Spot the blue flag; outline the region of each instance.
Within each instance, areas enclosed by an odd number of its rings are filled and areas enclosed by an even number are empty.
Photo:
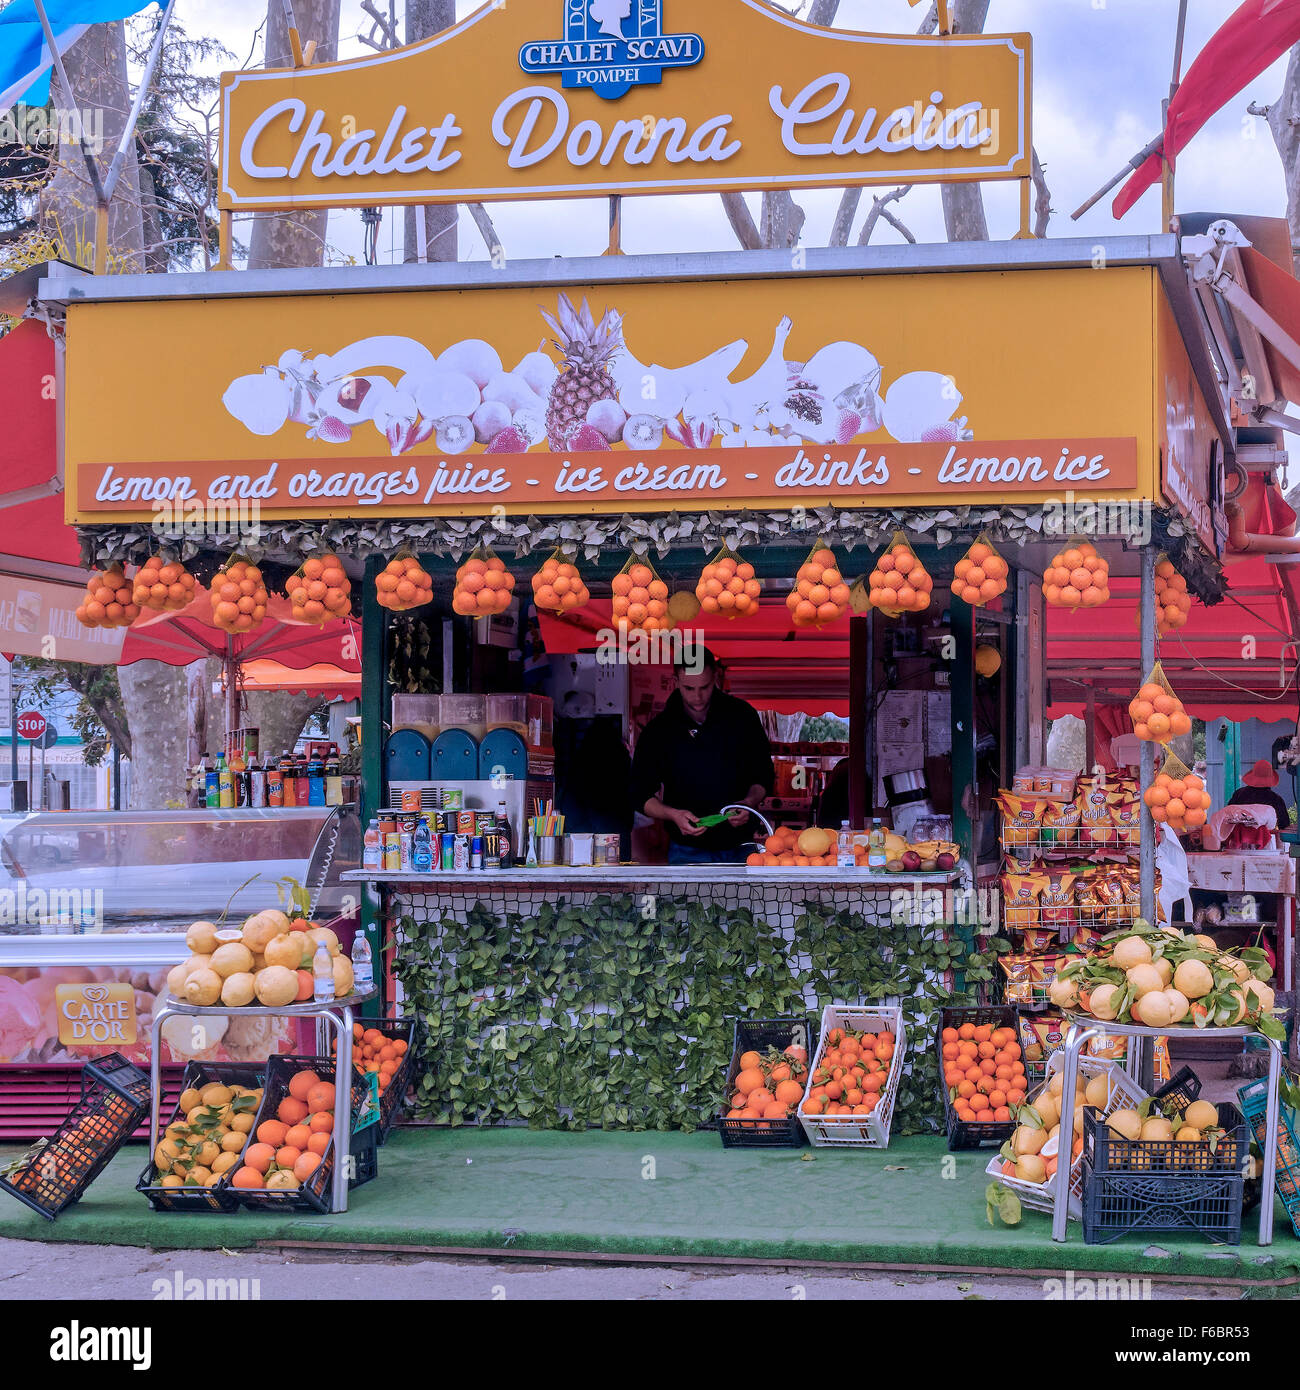
[[[33,0],[14,0],[0,14],[0,113],[21,101],[33,105],[44,105],[49,99],[50,76],[53,62]],[[149,8],[156,0],[44,0],[44,8],[61,57],[93,24],[121,20]]]

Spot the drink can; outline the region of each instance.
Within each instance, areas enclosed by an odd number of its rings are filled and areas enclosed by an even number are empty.
[[[475,811],[461,809],[457,814],[457,834],[472,837],[475,833]]]
[[[484,868],[484,845],[482,837],[474,836],[471,843],[470,860],[470,869],[476,871]]]
[[[402,811],[406,814],[418,814],[421,808],[421,793],[419,788],[403,789],[401,794],[402,804]]]
[[[440,860],[441,870],[445,872],[453,872],[455,864],[454,848],[456,837],[454,833],[443,833],[440,837]]]
[[[464,791],[462,787],[442,787],[441,792],[441,806],[444,811],[449,810],[458,811],[464,809]]]
[[[396,829],[383,832],[383,867],[386,872],[400,872],[402,868],[402,861],[401,838]]]
[[[403,821],[399,836],[400,867],[402,871],[413,871],[414,840],[414,821]]]
[[[455,872],[468,872],[470,865],[471,841],[470,836],[458,833],[454,838],[454,862],[453,866]]]

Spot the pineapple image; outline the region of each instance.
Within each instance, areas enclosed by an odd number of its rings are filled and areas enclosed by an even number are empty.
[[[607,311],[596,321],[585,298],[578,310],[567,295],[560,294],[557,316],[542,310],[543,317],[555,336],[554,345],[563,356],[562,368],[550,391],[546,420],[549,447],[554,452],[562,452],[568,447],[571,436],[586,423],[588,411],[595,402],[617,399],[617,386],[608,369],[611,359],[623,345],[621,318],[617,312]]]

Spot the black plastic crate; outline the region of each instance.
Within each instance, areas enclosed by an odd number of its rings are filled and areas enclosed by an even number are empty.
[[[1096,1173],[1117,1172],[1127,1175],[1235,1175],[1242,1178],[1249,1147],[1249,1136],[1244,1118],[1237,1107],[1228,1102],[1217,1104],[1221,1128],[1226,1132],[1219,1138],[1212,1154],[1206,1145],[1180,1143],[1176,1140],[1129,1140],[1115,1133],[1102,1121],[1092,1107],[1084,1108],[1084,1155]]]
[[[1009,1027],[1016,1031],[1016,1039],[1019,1043],[1017,1011],[1013,1005],[958,1007],[940,1008],[935,1032],[935,1045],[939,1068],[940,1086],[949,1151],[954,1151],[978,1148],[986,1144],[1000,1147],[1012,1134],[1016,1126],[1015,1121],[995,1122],[967,1122],[958,1118],[952,1106],[949,1088],[943,1081],[944,1064],[942,1034],[947,1027],[958,1028],[967,1022],[977,1027],[988,1024],[994,1028]]]
[[[1083,1162],[1083,1223],[1085,1244],[1109,1243],[1125,1235],[1167,1231],[1193,1231],[1220,1243],[1236,1244],[1240,1242],[1243,1201],[1243,1174],[1202,1173],[1149,1175],[1094,1171],[1085,1151]]]
[[[120,1054],[113,1053],[83,1064],[80,1098],[49,1140],[34,1150],[8,1175],[0,1179],[0,1186],[50,1221],[80,1197],[148,1113],[150,1098],[150,1077]]]
[[[807,1049],[809,1065],[815,1051],[815,1027],[806,1016],[766,1020],[737,1020],[735,1024],[732,1057],[726,1080],[726,1094],[729,1100],[740,1068],[739,1061],[744,1052],[751,1050],[762,1052],[772,1048],[781,1049],[797,1044]],[[796,1113],[783,1120],[728,1119],[725,1107],[718,1120],[719,1133],[723,1147],[752,1148],[781,1148],[798,1147],[806,1143],[806,1135]],[[809,1075],[806,1071],[801,1080],[807,1094]]]
[[[414,1073],[414,1062],[417,1040],[417,1019],[393,1015],[378,1017],[358,1017],[353,1021],[364,1030],[375,1028],[391,1040],[401,1040],[407,1044],[401,1062],[379,1099],[380,1118],[377,1125],[379,1145],[385,1143],[391,1131],[406,1108],[407,1095]],[[356,1056],[356,1045],[354,1041],[354,1063]]]
[[[151,1153],[135,1189],[144,1194],[155,1211],[191,1212],[234,1212],[239,1201],[230,1186],[229,1176],[239,1165],[234,1165],[214,1187],[166,1187],[161,1185],[154,1159]],[[252,1089],[265,1086],[267,1069],[266,1063],[227,1063],[191,1062],[185,1066],[180,1091],[199,1089],[211,1084],[238,1085]],[[160,1135],[181,1116],[178,1092],[178,1101],[166,1125],[160,1126]],[[248,1140],[253,1138],[257,1125],[256,1119]]]
[[[330,1208],[335,1151],[332,1135],[331,1141],[319,1165],[306,1182],[292,1190],[230,1188],[242,1208],[272,1212],[303,1211],[327,1212]],[[335,1082],[336,1068],[331,1058],[304,1056],[278,1055],[268,1060],[265,1095],[254,1124],[254,1134],[264,1121],[275,1118],[280,1101],[288,1094],[289,1083],[298,1071],[310,1068],[323,1081]],[[349,1177],[350,1186],[359,1186],[377,1173],[377,1128],[373,1124],[359,1134],[354,1131],[349,1142],[350,1154],[355,1160],[355,1173]],[[362,1075],[354,1069],[351,1088],[352,1120],[353,1126],[367,1100],[367,1087]]]
[[[1198,1099],[1202,1089],[1202,1083],[1189,1066],[1184,1066],[1175,1073],[1168,1082],[1154,1093],[1155,1099],[1163,1101],[1172,1101],[1175,1107],[1181,1112]]]

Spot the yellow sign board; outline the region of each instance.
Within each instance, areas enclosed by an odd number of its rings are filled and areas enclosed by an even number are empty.
[[[66,1046],[120,1047],[133,1045],[137,1039],[137,1018],[133,985],[129,983],[101,983],[61,984],[56,987],[55,994],[59,1042]]]
[[[455,26],[408,48],[317,67],[227,73],[223,76],[219,206],[228,210],[831,187],[858,184],[1029,178],[1031,170],[1031,51],[1029,35],[916,36],[861,33],[806,24],[761,0],[492,0]]]
[[[214,506],[255,508],[261,518],[590,513],[682,509],[913,506],[1155,496],[1156,426],[1152,266],[857,276],[798,275],[748,281],[624,282],[566,290],[542,286],[69,305],[65,449],[69,520],[205,525]],[[168,343],[142,379],[130,344]]]

